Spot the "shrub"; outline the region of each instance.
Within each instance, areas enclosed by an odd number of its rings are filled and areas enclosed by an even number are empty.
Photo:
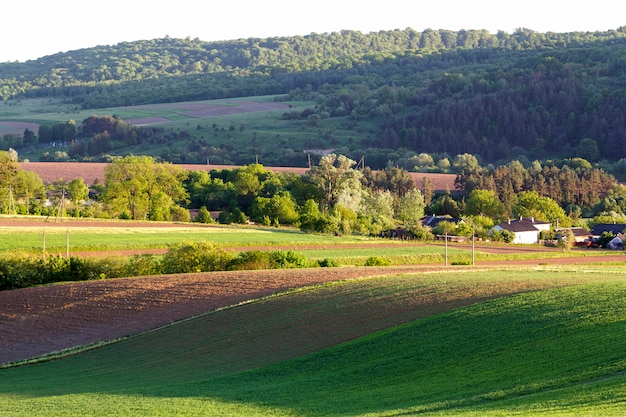
[[[204,272],[225,270],[233,256],[227,252],[216,244],[211,242],[191,243],[193,242],[184,242],[171,247],[164,256],[161,263],[161,268],[162,272],[167,274],[176,273],[183,273]]]
[[[289,251],[278,250],[270,253],[270,257],[275,268],[303,268],[309,266],[305,256],[301,254],[294,251],[289,250]]]
[[[198,215],[197,215],[194,220],[196,222],[206,224],[210,224],[214,223],[214,221],[210,214],[209,210],[205,207],[207,206],[203,206],[199,208]]]
[[[86,259],[74,256],[67,258],[56,255],[47,257],[43,259],[38,256],[18,254],[0,258],[0,290],[22,288],[62,281],[81,281],[95,279],[102,277],[115,277],[120,276],[121,264],[119,260],[111,258],[99,260]]]
[[[512,243],[514,241],[515,237],[515,233],[507,230],[494,230],[491,237],[495,241],[508,243]]]
[[[338,267],[339,265],[338,261],[334,260],[336,259],[331,259],[325,258],[325,259],[317,261],[319,267]]]
[[[172,221],[183,222],[190,222],[191,218],[189,210],[179,206],[173,206],[170,210],[171,217]]]
[[[242,252],[236,257],[230,260],[226,269],[233,270],[249,270],[268,269],[272,268],[272,261],[268,252],[257,250]]]
[[[123,275],[128,277],[139,276],[156,275],[160,273],[160,263],[153,255],[149,254],[133,255],[126,263],[123,270]]]
[[[44,261],[40,259],[34,259],[32,256],[17,254],[0,257],[0,290],[6,290],[27,287],[42,284],[44,279],[41,274],[39,264]]]
[[[370,257],[366,259],[365,264],[365,266],[387,266],[391,264],[388,260],[375,256],[374,257]]]
[[[230,261],[227,269],[234,270],[276,269],[287,268],[298,268],[307,267],[308,263],[304,255],[298,253],[293,251],[287,251],[279,250],[270,252],[255,250],[241,253]]]

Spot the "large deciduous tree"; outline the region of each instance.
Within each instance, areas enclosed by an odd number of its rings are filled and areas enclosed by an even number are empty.
[[[89,189],[82,178],[76,178],[71,181],[68,185],[67,189],[70,199],[75,206],[79,204],[82,201],[86,201],[89,197]]]
[[[425,204],[424,198],[420,190],[416,189],[412,189],[399,199],[396,209],[396,218],[405,224],[411,227],[417,224],[422,217],[424,216]]]
[[[538,220],[557,224],[562,227],[566,227],[571,226],[571,219],[566,215],[564,211],[555,201],[548,197],[540,197],[536,191],[524,191],[519,194],[516,202],[513,207],[513,210],[516,215],[526,218],[532,217]]]
[[[490,190],[475,189],[471,191],[466,202],[465,214],[470,215],[484,215],[498,221],[505,214],[505,207],[494,191]]]
[[[164,220],[163,210],[171,208],[177,202],[185,201],[189,196],[182,185],[187,173],[174,165],[157,163],[150,156],[128,156],[114,161],[105,170],[105,189],[104,196],[105,200],[118,215],[123,215],[135,220],[142,219],[151,219],[150,214],[158,213],[158,220]],[[164,203],[169,207],[163,207]]]
[[[335,205],[339,196],[346,190],[351,189],[361,188],[360,180],[362,176],[361,172],[351,168],[357,163],[343,155],[337,155],[332,153],[322,157],[320,161],[319,165],[312,167],[308,174],[313,182],[319,187],[323,194],[322,209],[327,211]]]

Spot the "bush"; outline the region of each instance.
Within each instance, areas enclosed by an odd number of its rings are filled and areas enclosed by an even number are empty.
[[[174,206],[170,208],[171,219],[172,221],[183,222],[190,222],[191,218],[189,210],[179,206]]]
[[[366,259],[365,264],[365,266],[386,266],[391,265],[389,261],[379,257],[373,256],[375,257],[370,257]]]
[[[99,260],[86,259],[74,256],[67,258],[56,255],[47,257],[43,259],[38,256],[18,254],[0,258],[0,290],[23,288],[56,282],[69,281],[82,281],[96,279],[102,277],[114,277],[121,276],[122,268],[119,260],[110,258]]]
[[[511,243],[514,241],[515,237],[515,233],[507,230],[494,230],[492,233],[491,238],[492,236],[493,241],[500,242]]]
[[[289,251],[278,250],[270,253],[271,260],[275,268],[303,268],[309,266],[305,256],[301,254],[294,251],[289,250]]]
[[[255,250],[240,253],[237,257],[231,260],[228,265],[228,270],[244,270],[267,269],[296,268],[308,267],[308,263],[304,255],[298,253],[293,251],[286,251],[280,250],[269,252]]]
[[[207,206],[203,206],[199,208],[198,215],[197,215],[194,220],[196,222],[206,224],[210,224],[215,223],[213,219],[210,214],[209,210],[205,207]]]
[[[214,243],[208,242],[196,243],[188,242],[184,242],[171,247],[164,256],[161,263],[161,269],[164,274],[218,271],[225,270],[232,257],[232,255]]]
[[[133,255],[126,263],[123,271],[123,275],[128,277],[141,276],[156,275],[160,273],[160,263],[153,255],[149,254]]]
[[[242,252],[236,257],[230,260],[227,267],[228,270],[247,270],[270,269],[272,268],[272,261],[268,252],[257,250]]]
[[[318,262],[317,262],[319,267],[338,267],[339,265],[339,263],[334,259],[330,259],[326,258],[322,260],[318,260]]]
[[[4,256],[0,258],[0,290],[7,290],[27,287],[42,284],[43,283],[43,277],[40,273],[40,263],[44,262],[41,258],[36,259],[31,256],[18,254],[14,255]]]

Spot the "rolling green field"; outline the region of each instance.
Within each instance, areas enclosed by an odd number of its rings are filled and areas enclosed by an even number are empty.
[[[418,243],[354,235],[337,237],[333,235],[304,233],[295,229],[213,225],[209,226],[187,225],[160,227],[156,224],[150,227],[126,226],[122,220],[119,227],[111,227],[111,222],[102,227],[63,227],[57,224],[50,227],[29,226],[26,222],[19,226],[0,227],[0,254],[19,253],[41,254],[45,250],[46,254],[66,254],[69,245],[70,255],[77,253],[94,253],[112,251],[164,249],[183,242],[212,242],[231,250],[256,250],[293,249],[311,260],[334,259],[341,266],[362,265],[367,258],[378,257],[393,265],[436,263],[445,263],[445,248],[441,242]],[[512,251],[504,254],[493,253],[494,244],[482,243],[475,246],[474,256],[476,261],[516,260],[537,258],[537,252]],[[451,242],[448,246],[448,263],[471,263],[472,252],[467,245],[462,247]],[[584,256],[595,257],[615,253],[577,250],[566,254],[558,252],[541,252],[541,258],[572,256]]]
[[[562,416],[623,416],[626,408],[626,271],[621,267],[588,266],[583,269],[469,270],[465,272],[398,275],[354,280],[314,287],[215,312],[56,361],[0,370],[0,416],[146,416],[239,416],[398,416],[402,415],[457,416],[549,415]]]
[[[41,251],[45,237],[46,249],[65,251],[69,233],[70,249],[78,251],[95,251],[137,249],[166,248],[171,245],[185,241],[199,242],[210,241],[229,247],[240,246],[316,245],[323,246],[380,242],[380,240],[356,236],[349,236],[338,238],[332,235],[310,234],[288,229],[248,227],[204,226],[160,227],[156,224],[151,227],[90,227],[18,227],[0,228],[0,251],[9,251],[22,250]]]

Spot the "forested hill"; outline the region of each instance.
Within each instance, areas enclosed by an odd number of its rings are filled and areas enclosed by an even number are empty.
[[[364,33],[348,31],[302,36],[259,39],[253,38],[219,42],[167,38],[117,44],[61,53],[26,62],[0,63],[0,97],[8,103],[30,97],[58,98],[83,108],[94,108],[259,95],[288,95],[292,99],[315,100],[315,108],[286,115],[289,120],[313,120],[341,119],[360,141],[345,151],[359,153],[365,148],[404,149],[415,152],[480,155],[487,162],[507,159],[521,153],[531,158],[564,157],[582,157],[593,162],[603,159],[617,161],[626,155],[626,27],[606,32],[541,33],[522,28],[511,34],[472,30],[465,31],[429,30],[418,32],[412,29]],[[371,133],[358,135],[360,129]],[[360,127],[367,119],[368,127]]]
[[[275,78],[280,74],[349,70],[358,67],[387,64],[395,58],[420,58],[411,65],[417,70],[442,69],[475,65],[482,61],[502,63],[508,56],[502,52],[513,51],[567,51],[576,48],[604,48],[626,40],[626,26],[609,32],[539,33],[531,30],[521,29],[512,34],[503,33],[491,34],[484,30],[454,31],[442,30],[427,30],[420,32],[411,29],[366,33],[347,31],[301,36],[259,39],[255,38],[216,42],[207,42],[196,39],[183,39],[167,38],[121,43],[111,46],[100,46],[51,55],[23,63],[15,62],[0,64],[0,97],[5,100],[22,96],[65,96],[87,107],[118,105],[109,101],[129,100],[131,96],[143,103],[214,97],[254,94],[260,87],[285,92],[296,85],[299,80],[291,77]],[[115,86],[123,84],[126,89],[130,82],[140,82],[133,90],[156,85],[163,87],[175,82],[177,87],[165,90],[180,90],[177,95],[153,93],[137,95],[118,92]],[[87,96],[107,95],[99,102]],[[469,50],[481,50],[481,55],[462,53]],[[323,80],[333,84],[332,78]]]

